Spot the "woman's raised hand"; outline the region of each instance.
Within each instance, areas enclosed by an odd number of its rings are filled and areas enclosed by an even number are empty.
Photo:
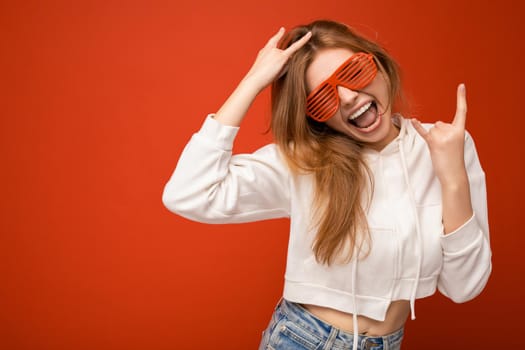
[[[466,93],[464,84],[460,84],[457,89],[457,104],[455,116],[451,124],[439,121],[435,123],[433,127],[428,130],[424,129],[418,120],[414,119],[412,121],[413,125],[418,133],[424,138],[429,148],[434,170],[442,185],[455,184],[460,180],[464,180],[466,173],[464,158],[465,127],[467,107],[466,98]]]
[[[432,128],[426,131],[416,119],[412,120],[414,127],[427,143],[430,153],[434,170],[441,184],[442,204],[442,218],[444,234],[452,233],[466,222],[473,214],[470,192],[470,187],[464,158],[465,130],[466,114],[467,110],[465,86],[460,84],[457,90],[457,102],[456,113],[452,123],[436,122]]]
[[[281,28],[267,43],[260,51],[254,63],[246,75],[231,95],[213,117],[222,124],[233,126],[239,126],[246,114],[251,104],[259,93],[276,79],[286,68],[286,64],[290,57],[310,39],[311,33],[309,32],[297,41],[284,50],[277,48],[277,44],[284,34],[284,28]]]
[[[280,28],[276,34],[270,38],[266,45],[260,50],[254,63],[244,79],[248,80],[255,84],[261,90],[273,82],[286,68],[286,64],[290,57],[306,43],[311,38],[311,32],[309,32],[292,44],[287,49],[282,50],[277,47],[278,43],[281,39],[285,32],[284,28]]]

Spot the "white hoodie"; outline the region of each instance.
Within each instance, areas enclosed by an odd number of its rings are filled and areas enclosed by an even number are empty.
[[[232,155],[232,145],[239,128],[220,124],[209,115],[200,130],[195,133],[185,148],[174,172],[164,189],[163,202],[169,210],[191,220],[207,223],[237,223],[284,217],[290,217],[290,232],[283,298],[293,302],[318,305],[382,321],[392,300],[411,300],[412,318],[414,318],[414,299],[432,295],[436,289],[456,302],[468,301],[478,295],[485,286],[491,271],[491,253],[489,239],[485,179],[472,139],[467,132],[465,140],[465,159],[474,214],[465,224],[452,233],[444,235],[442,224],[442,207],[440,183],[434,173],[427,145],[408,121],[397,115],[394,119],[400,127],[400,135],[380,152],[365,148],[364,155],[374,177],[374,193],[367,215],[371,238],[371,252],[366,258],[346,264],[335,264],[328,266],[317,263],[312,250],[312,243],[316,233],[311,224],[313,185],[312,175],[293,176],[275,144],[270,144],[251,154]]]

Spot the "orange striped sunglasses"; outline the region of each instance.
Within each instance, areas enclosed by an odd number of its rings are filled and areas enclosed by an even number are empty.
[[[372,54],[361,52],[354,54],[340,66],[337,69],[332,75],[317,87],[307,96],[306,107],[306,114],[310,117],[317,121],[322,122],[326,121],[334,115],[339,107],[339,95],[337,91],[337,86],[340,85],[352,90],[359,90],[370,84],[377,74],[377,68]]]

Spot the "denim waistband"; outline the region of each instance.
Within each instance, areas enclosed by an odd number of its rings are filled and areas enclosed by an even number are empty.
[[[327,338],[336,328],[316,317],[299,304],[282,299],[276,309],[276,310],[284,315],[295,324],[322,340]],[[371,344],[388,347],[388,344],[396,344],[400,342],[403,337],[404,331],[404,327],[390,334],[382,336],[375,336],[359,335],[359,340],[360,348],[364,349],[368,348],[366,344]],[[337,334],[333,343],[334,347],[344,349],[353,344],[354,335],[352,333],[337,329]]]

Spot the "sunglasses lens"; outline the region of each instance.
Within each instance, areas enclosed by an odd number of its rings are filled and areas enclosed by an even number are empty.
[[[336,112],[338,103],[336,93],[333,87],[329,84],[324,84],[317,89],[307,97],[307,114],[314,119],[321,122],[326,120],[330,118]]]
[[[377,70],[376,66],[371,56],[364,54],[356,54],[350,62],[342,67],[337,73],[337,79],[352,89],[359,89],[364,87],[370,83],[375,77]]]

